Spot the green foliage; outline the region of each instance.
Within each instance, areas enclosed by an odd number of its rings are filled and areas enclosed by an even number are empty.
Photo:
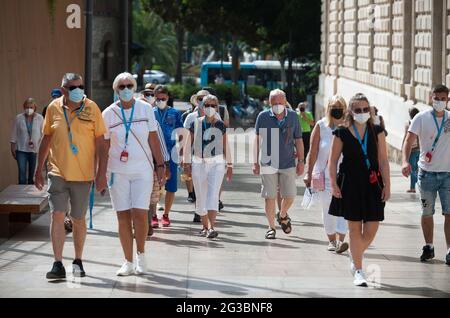
[[[142,62],[145,69],[153,69],[158,68],[169,74],[174,74],[175,70],[177,55],[177,50],[176,48],[177,42],[173,25],[164,22],[157,14],[152,11],[144,11],[138,5],[133,12],[134,25],[133,30],[133,39],[145,47],[141,62]]]
[[[191,85],[172,84],[168,86],[170,92],[172,96],[175,100],[186,101],[184,102],[189,102],[190,99],[192,95],[196,94],[201,88],[199,86]]]
[[[247,91],[248,95],[256,99],[263,100],[266,98],[268,98],[270,93],[270,90],[262,86],[254,85],[247,87]]]
[[[220,84],[216,84],[212,85],[209,86],[215,90],[217,97],[221,100],[225,100],[227,96],[231,93],[233,100],[238,100],[240,97],[240,90],[238,85]]]

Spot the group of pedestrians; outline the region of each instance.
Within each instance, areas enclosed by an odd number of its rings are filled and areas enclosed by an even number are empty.
[[[72,267],[75,276],[86,276],[82,262],[86,231],[85,216],[93,183],[99,194],[109,190],[112,206],[117,215],[119,236],[125,260],[117,275],[124,276],[147,273],[145,247],[146,239],[160,223],[164,227],[171,226],[170,213],[177,190],[178,171],[181,170],[188,187],[189,200],[195,203],[194,221],[201,223],[199,235],[213,240],[219,236],[216,219],[221,204],[220,195],[224,178],[232,181],[233,167],[227,132],[229,119],[218,98],[207,89],[199,91],[191,100],[194,108],[184,115],[168,105],[169,93],[167,87],[149,85],[138,97],[136,79],[129,73],[118,74],[112,88],[118,99],[102,112],[95,102],[85,97],[83,80],[79,74],[64,74],[60,91],[62,95],[53,100],[46,110],[45,119],[36,113],[36,103],[30,98],[24,104],[24,113],[17,117],[15,123],[17,134],[11,138],[11,151],[17,158],[23,156],[31,163],[28,180],[21,170],[21,182],[36,185],[39,190],[44,187],[43,167],[48,161],[48,188],[51,217],[51,237],[55,261],[47,279],[63,279],[66,275],[62,260],[65,237],[64,220],[68,211],[72,220],[75,255]],[[315,123],[310,136],[310,149],[305,161],[305,148],[302,133],[302,119],[309,125],[315,122],[307,115],[298,114],[290,108],[284,91],[277,89],[271,92],[267,102],[269,107],[259,115],[256,122],[253,173],[261,176],[261,195],[264,199],[268,228],[264,238],[270,240],[277,239],[277,224],[287,236],[294,230],[289,212],[297,196],[296,178],[305,174],[304,182],[311,195],[316,197],[321,206],[324,228],[328,241],[327,250],[341,254],[350,250],[350,266],[356,286],[368,286],[363,269],[364,254],[375,238],[379,225],[384,219],[385,204],[390,198],[390,169],[388,160],[385,128],[375,123],[369,100],[362,94],[355,95],[348,101],[337,95],[329,100],[324,118]],[[420,152],[418,179],[423,211],[422,225],[426,243],[420,260],[425,261],[434,258],[433,233],[433,218],[437,193],[441,198],[447,244],[446,262],[450,265],[450,165],[448,151],[450,144],[450,121],[447,109],[448,89],[444,86],[436,86],[432,96],[433,110],[414,114],[404,141],[403,154],[403,175],[408,176],[414,169],[409,162],[411,155]],[[157,217],[156,206],[160,199],[162,187],[166,189],[164,211],[161,221]],[[33,180],[33,163],[38,158]],[[277,198],[281,201],[277,211]]]

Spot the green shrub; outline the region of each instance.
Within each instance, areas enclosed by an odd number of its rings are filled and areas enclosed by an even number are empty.
[[[252,97],[256,99],[263,100],[266,98],[268,98],[270,93],[269,89],[266,88],[262,86],[254,85],[252,85],[247,87],[247,94]]]
[[[187,85],[173,84],[168,86],[170,92],[174,99],[177,100],[188,102],[190,100],[191,96],[198,92],[200,89],[200,87],[192,85]]]

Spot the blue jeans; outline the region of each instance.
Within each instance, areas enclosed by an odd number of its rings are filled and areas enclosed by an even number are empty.
[[[417,181],[418,181],[418,163],[420,156],[420,150],[414,150],[413,152],[412,150],[410,157],[409,162],[411,166],[412,170],[410,180],[410,189],[415,189]]]
[[[443,215],[450,215],[450,172],[428,172],[421,169],[418,175],[418,183],[420,190],[420,196],[422,204],[422,212],[424,217],[429,217],[435,215],[435,204],[438,193],[441,201]]]
[[[28,184],[34,184],[34,176],[36,165],[37,153],[16,151],[16,158],[18,166],[19,174],[19,184],[23,185]],[[28,178],[27,175],[27,170],[28,172]]]

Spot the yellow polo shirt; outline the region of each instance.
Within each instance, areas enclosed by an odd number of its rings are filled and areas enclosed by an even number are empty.
[[[44,135],[48,135],[52,136],[49,159],[49,173],[53,175],[58,176],[69,182],[80,182],[93,181],[95,178],[95,140],[105,134],[106,130],[100,109],[96,103],[86,98],[84,110],[77,116],[77,110],[72,112],[64,105],[64,96],[53,101],[48,107],[45,119],[43,131]],[[78,155],[74,155],[71,149],[69,140],[68,127],[64,114],[64,107],[71,122],[71,127],[73,144],[78,148]]]

